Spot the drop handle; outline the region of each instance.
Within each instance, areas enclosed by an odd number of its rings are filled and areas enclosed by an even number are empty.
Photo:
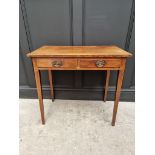
[[[96,62],[96,66],[100,68],[104,66],[105,65],[105,61],[103,60],[97,60]]]
[[[61,67],[63,64],[64,63],[60,60],[55,60],[57,61],[53,61],[52,64],[53,67]]]

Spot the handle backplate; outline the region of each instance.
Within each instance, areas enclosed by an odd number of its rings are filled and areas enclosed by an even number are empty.
[[[96,62],[96,66],[100,68],[104,66],[105,65],[105,61],[103,60],[97,60]]]
[[[63,64],[64,63],[60,60],[56,60],[52,62],[52,66],[55,67],[61,67]]]

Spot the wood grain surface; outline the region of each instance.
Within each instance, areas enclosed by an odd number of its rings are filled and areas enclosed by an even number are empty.
[[[116,46],[42,46],[42,47],[32,52],[27,54],[28,57],[95,57],[93,56],[98,57],[130,57],[131,55],[131,54],[120,48]]]

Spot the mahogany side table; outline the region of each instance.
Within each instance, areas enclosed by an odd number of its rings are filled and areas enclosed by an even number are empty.
[[[106,101],[107,96],[109,79],[110,75],[110,70],[114,70],[118,71],[118,76],[114,103],[112,121],[112,126],[114,126],[115,125],[116,117],[118,106],[120,95],[123,78],[125,69],[126,59],[131,56],[133,55],[116,46],[42,46],[42,47],[32,52],[27,54],[28,57],[31,57],[33,64],[34,71],[39,102],[41,116],[42,124],[45,124],[44,111],[43,99],[41,85],[40,74],[40,70],[48,70],[49,80],[50,84],[52,101],[54,100],[53,82],[52,75],[52,71],[55,70],[106,70],[107,72],[105,90],[104,101]]]

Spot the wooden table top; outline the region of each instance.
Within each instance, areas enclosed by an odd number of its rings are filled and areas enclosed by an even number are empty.
[[[120,48],[116,46],[43,46],[38,49],[37,49],[32,52],[27,54],[28,57],[121,57],[126,58],[131,56],[133,55]]]

